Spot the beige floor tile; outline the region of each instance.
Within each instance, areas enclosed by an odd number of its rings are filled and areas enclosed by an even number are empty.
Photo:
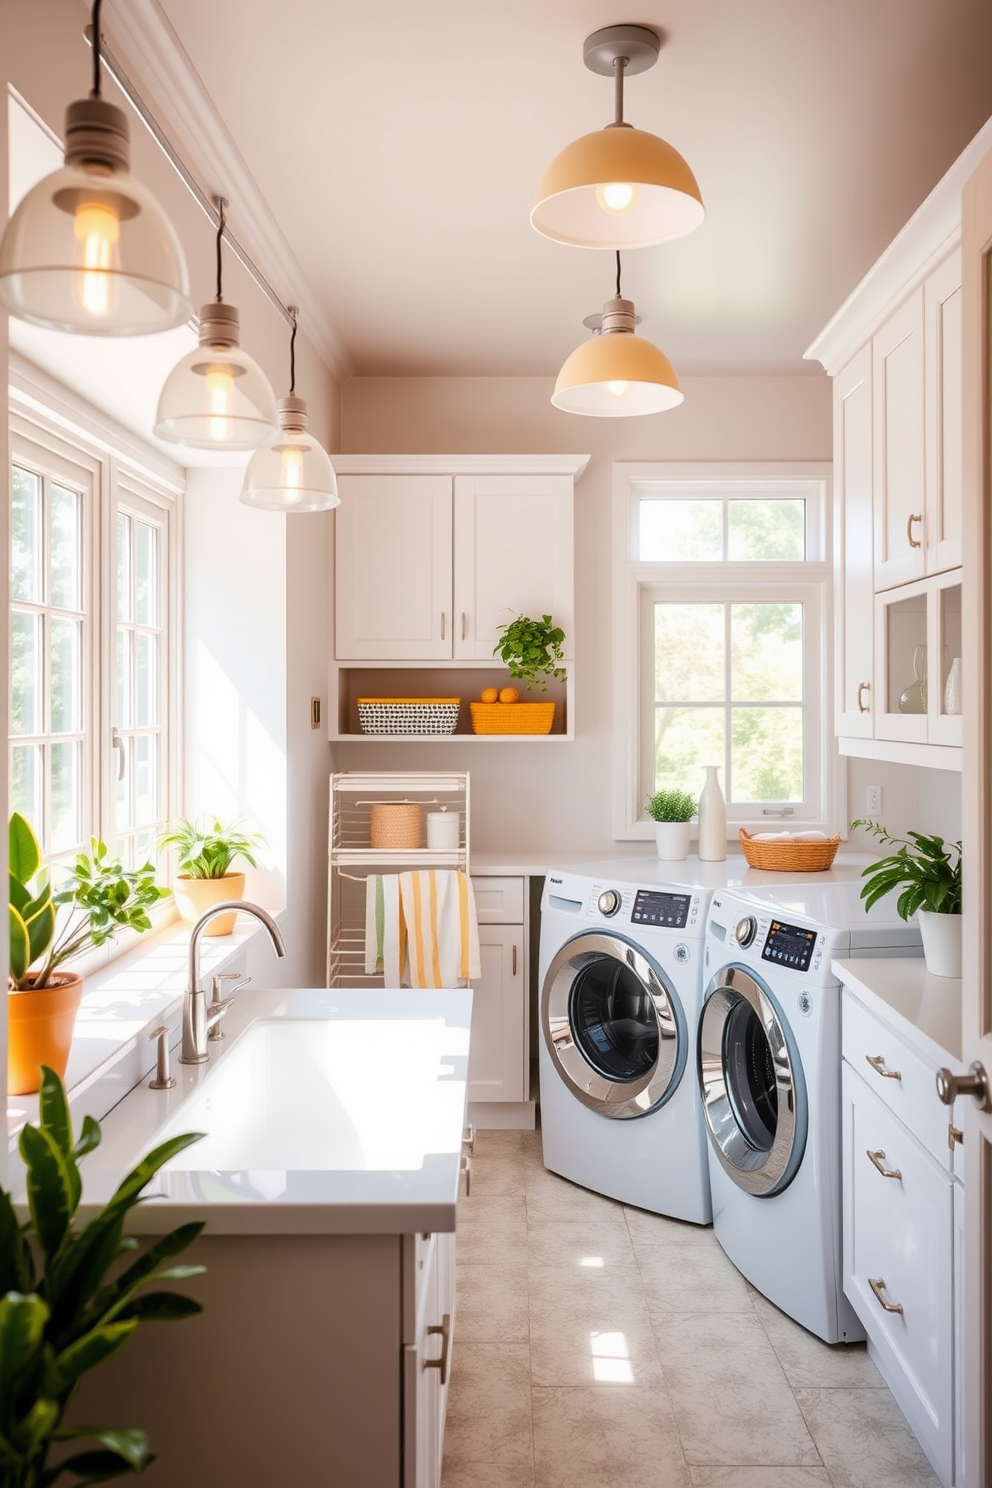
[[[533,1463],[530,1354],[526,1344],[468,1342],[455,1338],[445,1440],[445,1464],[454,1472],[478,1463],[502,1467],[522,1474],[531,1469]]]
[[[792,1387],[829,1388],[887,1388],[863,1343],[828,1345],[789,1318],[759,1293],[749,1287],[755,1311]]]
[[[624,1211],[629,1232],[636,1251],[649,1253],[657,1246],[689,1245],[705,1248],[720,1247],[711,1226],[703,1226],[673,1219],[626,1205]]]
[[[526,1192],[528,1215],[560,1220],[573,1219],[595,1219],[620,1225],[624,1223],[623,1207],[614,1201],[551,1173],[542,1167],[528,1168]]]
[[[472,1160],[472,1198],[482,1195],[508,1195],[525,1196],[527,1175],[530,1165],[527,1156],[521,1147],[490,1150],[481,1154],[477,1151]]]
[[[689,1479],[671,1411],[663,1392],[652,1389],[580,1389],[536,1388],[534,1394],[535,1488],[671,1488],[688,1488]]]
[[[687,1461],[691,1464],[820,1466],[820,1457],[766,1335],[753,1312],[712,1317],[702,1314],[672,1315],[655,1327],[660,1357]]]
[[[478,1463],[451,1463],[446,1455],[443,1465],[441,1488],[534,1488],[534,1475],[530,1466],[508,1466],[504,1464]]]
[[[831,1480],[824,1467],[779,1466],[697,1466],[689,1468],[692,1488],[831,1488]]]
[[[555,1220],[532,1215],[528,1205],[527,1247],[530,1265],[556,1266],[566,1271],[575,1268],[620,1271],[627,1277],[638,1275],[634,1251],[624,1225],[595,1218],[584,1220]]]
[[[460,1263],[526,1264],[527,1256],[527,1212],[525,1199],[520,1196],[500,1196],[477,1194],[473,1191],[471,1197],[459,1201],[457,1221],[456,1255]]]
[[[753,1304],[747,1284],[718,1247],[685,1243],[639,1250],[637,1256],[648,1312],[652,1323],[663,1323],[668,1314],[694,1312],[709,1313],[753,1312]]]
[[[532,1266],[529,1270],[531,1370],[535,1385],[563,1386],[660,1387],[662,1378],[654,1335],[646,1316],[640,1285],[629,1276],[593,1269]]]
[[[509,1266],[496,1263],[460,1263],[457,1272],[457,1316],[456,1329],[459,1340],[499,1342],[529,1342],[528,1274],[526,1265]]]
[[[796,1398],[835,1488],[939,1488],[937,1478],[888,1389],[833,1389],[797,1389]]]

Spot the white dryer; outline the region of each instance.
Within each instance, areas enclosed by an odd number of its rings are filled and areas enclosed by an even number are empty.
[[[700,1224],[711,1219],[706,1147],[693,1056],[702,982],[702,948],[710,890],[693,883],[666,883],[646,872],[647,883],[625,882],[621,874],[632,870],[607,864],[601,873],[550,872],[546,877],[542,905],[540,952],[540,1109],[545,1167],[596,1192],[651,1211]]]
[[[767,1298],[809,1330],[831,1343],[861,1339],[865,1333],[842,1291],[841,1240],[841,990],[829,964],[836,957],[920,955],[919,929],[893,917],[883,904],[866,914],[856,883],[791,884],[778,889],[717,891],[709,909],[704,957],[707,980],[699,1019],[696,1066],[708,1140],[714,1227],[719,1243],[738,1269]]]

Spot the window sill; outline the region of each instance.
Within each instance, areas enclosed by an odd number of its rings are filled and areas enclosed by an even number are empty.
[[[164,928],[135,937],[135,946],[110,960],[102,952],[97,967],[84,963],[85,989],[77,1017],[65,1082],[77,1128],[85,1113],[101,1119],[154,1068],[156,1049],[148,1039],[152,1030],[164,1024],[170,1029],[170,1048],[180,1041],[182,1000],[186,988],[190,931],[187,925],[173,918]],[[230,936],[200,938],[200,966],[202,977],[231,967],[262,927],[253,919],[240,915]],[[8,1142],[13,1146],[23,1125],[38,1118],[38,1095],[7,1097]]]

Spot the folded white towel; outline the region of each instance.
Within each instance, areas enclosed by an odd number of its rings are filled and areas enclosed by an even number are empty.
[[[410,987],[463,987],[481,975],[477,919],[471,882],[464,873],[447,870],[420,870],[398,874],[401,915],[406,934],[408,960],[405,969]]]
[[[763,842],[823,842],[827,840],[827,835],[821,830],[812,829],[808,831],[793,832],[789,831],[775,832],[766,832],[753,834],[752,840]]]

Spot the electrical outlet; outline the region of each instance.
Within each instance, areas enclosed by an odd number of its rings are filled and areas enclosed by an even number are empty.
[[[880,818],[882,811],[882,802],[883,792],[880,784],[866,786],[866,811],[869,817]]]

